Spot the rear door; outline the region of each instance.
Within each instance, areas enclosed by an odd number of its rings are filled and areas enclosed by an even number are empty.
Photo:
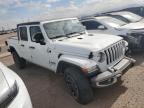
[[[18,28],[19,32],[19,56],[29,61],[31,61],[31,58],[29,48],[29,42],[28,31],[26,26],[23,26]]]

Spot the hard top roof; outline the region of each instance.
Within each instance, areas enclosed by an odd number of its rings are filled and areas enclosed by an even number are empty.
[[[25,25],[38,25],[42,22],[43,23],[53,22],[58,21],[68,20],[73,19],[78,19],[76,18],[62,18],[60,19],[47,20],[44,20],[32,22],[29,22],[17,24],[17,27]]]
[[[40,24],[40,20],[39,22],[29,22],[17,24],[17,26],[30,25],[36,25]]]

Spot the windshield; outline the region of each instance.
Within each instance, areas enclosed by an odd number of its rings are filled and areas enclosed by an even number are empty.
[[[131,21],[130,21],[126,18],[122,16],[118,15],[113,15],[111,16],[117,19],[121,20],[127,23],[131,23]]]
[[[115,18],[109,17],[105,16],[107,17],[102,17],[97,19],[102,22],[103,23],[104,23],[112,27],[118,27],[128,24],[126,22],[119,20]]]
[[[68,35],[72,34],[85,32],[85,29],[83,25],[82,27],[82,24],[76,19],[69,19],[71,20],[66,20],[58,21],[47,23],[44,24],[44,28],[47,34],[50,39],[53,39],[61,37],[68,37]]]
[[[141,16],[131,13],[125,13],[121,15],[126,18],[132,22],[137,22],[141,20],[143,18]]]

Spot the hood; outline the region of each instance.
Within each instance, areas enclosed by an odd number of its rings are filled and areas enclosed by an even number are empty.
[[[140,22],[135,22],[137,23],[130,23],[119,28],[124,29],[129,29],[133,30],[144,29],[144,23]]]
[[[67,38],[63,40],[59,41],[56,41],[55,46],[56,44],[56,49],[62,52],[76,53],[79,54],[89,54],[91,52],[95,52],[103,49],[121,40],[122,40],[122,38],[118,36],[103,34],[86,34],[79,36],[75,37]]]

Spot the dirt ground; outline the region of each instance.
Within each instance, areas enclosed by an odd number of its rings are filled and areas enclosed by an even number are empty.
[[[26,85],[30,94],[31,98],[34,108],[144,108],[144,54],[135,54],[133,57],[137,60],[136,65],[124,74],[121,79],[118,83],[110,87],[106,88],[96,89],[94,90],[95,94],[94,99],[90,104],[86,105],[81,105],[74,101],[72,97],[68,94],[66,87],[63,80],[63,77],[59,75],[56,75],[48,70],[32,64],[29,64],[26,69],[20,70],[15,67],[12,57],[10,56],[2,58],[0,60],[2,62],[6,65],[11,69],[13,70],[22,78]],[[2,41],[6,38],[3,38],[1,42],[2,44],[3,42]]]

